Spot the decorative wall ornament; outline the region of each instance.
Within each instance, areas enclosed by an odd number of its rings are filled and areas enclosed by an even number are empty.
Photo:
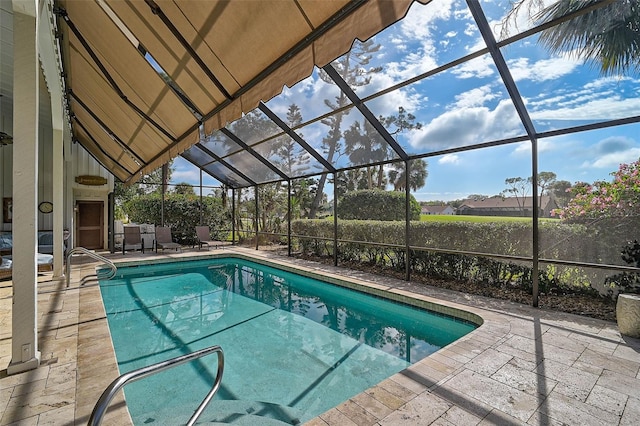
[[[92,186],[99,186],[104,185],[108,182],[107,178],[101,176],[93,175],[83,175],[75,177],[75,182],[80,184]]]

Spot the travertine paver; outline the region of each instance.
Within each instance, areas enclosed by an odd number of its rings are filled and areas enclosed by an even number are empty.
[[[516,363],[508,363],[490,377],[497,381],[534,396],[540,394],[545,396],[549,394],[557,384],[557,381],[531,371],[525,368],[519,368]]]
[[[621,337],[614,324],[557,312],[551,312],[503,301],[458,293],[300,260],[292,261],[269,252],[231,248],[224,252],[264,258],[287,267],[300,267],[332,279],[348,277],[356,282],[426,303],[436,303],[478,314],[484,322],[477,330],[436,353],[308,422],[310,426],[389,425],[562,425],[569,424],[634,426],[640,423],[640,340]],[[16,422],[21,425],[62,425],[85,424],[101,392],[119,374],[99,290],[96,286],[80,286],[80,277],[94,273],[95,264],[73,260],[72,286],[68,289],[48,275],[40,276],[38,301],[40,349],[42,353],[42,366],[37,370],[7,377],[6,370],[0,371],[0,425]],[[0,282],[0,359],[4,369],[11,359],[11,282]],[[131,423],[123,399],[119,395],[103,424],[120,426]],[[124,257],[115,254],[114,259],[153,259],[155,254],[128,254]],[[172,257],[192,256],[199,253],[185,251]]]
[[[634,426],[638,424],[638,419],[640,419],[640,400],[633,398],[628,398],[626,406],[619,426]]]
[[[596,384],[591,391],[586,401],[590,405],[612,413],[618,415],[622,415],[628,399],[628,396],[613,390],[597,385]]]
[[[552,392],[544,401],[539,409],[540,412],[553,419],[562,423],[572,425],[600,425],[605,426],[618,424],[620,420],[619,416],[613,414],[602,410],[597,407],[581,402],[575,399],[558,393]]]
[[[484,403],[521,420],[526,422],[531,415],[535,412],[540,402],[538,398],[501,383],[486,376],[469,370],[465,370],[446,383],[443,387],[455,389],[464,394],[472,395]]]
[[[465,367],[475,372],[488,376],[490,376],[495,373],[511,360],[514,356],[494,350],[496,349],[489,348],[470,361]]]
[[[576,368],[570,367],[564,364],[550,360],[544,360],[538,367],[536,373],[550,379],[554,379],[558,381],[557,385],[554,387],[554,391],[581,401],[585,401],[591,390],[595,385],[599,376]]]
[[[429,392],[426,392],[419,395],[415,398],[407,403],[397,411],[395,411],[380,421],[380,424],[385,426],[400,425],[429,425],[449,410],[452,406],[452,404],[437,396]]]

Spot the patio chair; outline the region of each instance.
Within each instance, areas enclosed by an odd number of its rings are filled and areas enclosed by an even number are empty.
[[[212,240],[210,234],[210,230],[209,226],[195,226],[196,234],[199,247],[199,251],[203,245],[207,245],[207,250],[211,245],[217,248],[225,245],[225,243],[221,241],[217,240]]]
[[[168,248],[169,249],[174,249],[177,251],[181,248],[180,244],[173,242],[172,238],[171,229],[168,227],[159,226],[155,228],[155,248],[157,252],[159,248],[163,250]]]
[[[37,253],[37,269],[38,273],[51,272],[53,269],[53,255],[47,254]],[[0,280],[8,279],[12,279],[12,255],[6,256],[0,256]]]
[[[123,254],[124,255],[126,250],[141,250],[142,253],[144,253],[144,241],[141,236],[140,227],[138,226],[124,226],[124,234],[122,246]]]

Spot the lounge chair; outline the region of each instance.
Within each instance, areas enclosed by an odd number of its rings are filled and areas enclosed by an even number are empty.
[[[217,240],[212,240],[210,234],[210,230],[209,226],[195,226],[196,233],[199,249],[201,249],[203,245],[206,245],[208,250],[210,246],[221,247],[225,245],[225,243],[221,241]]]
[[[144,253],[144,241],[142,238],[139,226],[124,226],[124,234],[122,246],[123,254],[124,255],[126,250],[141,250],[142,253]]]
[[[163,250],[168,248],[169,249],[174,249],[177,251],[181,248],[180,244],[173,242],[172,238],[171,229],[168,227],[162,227],[160,226],[155,228],[155,247],[157,252],[159,248]]]
[[[37,253],[37,269],[38,273],[49,272],[53,270],[53,255],[47,254]],[[8,279],[12,278],[12,255],[5,256],[0,256],[0,280]]]

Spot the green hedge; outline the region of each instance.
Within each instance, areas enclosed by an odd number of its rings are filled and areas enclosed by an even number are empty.
[[[393,221],[404,220],[406,208],[405,203],[405,193],[397,191],[367,190],[351,191],[345,195],[338,201],[338,218],[346,220],[370,220]],[[410,216],[412,220],[419,220],[421,209],[419,204],[412,194],[410,197]]]
[[[175,241],[184,245],[192,245],[196,243],[195,232],[195,226],[200,225],[200,199],[191,195],[173,194],[166,194],[164,205],[165,212],[164,217],[165,226],[170,226]],[[203,197],[202,203],[203,225],[209,225],[214,239],[226,240],[229,234],[228,230],[231,228],[230,215],[223,207],[220,198]],[[124,209],[130,221],[138,223],[153,223],[157,225],[161,224],[161,196],[148,196],[131,199],[125,204]]]
[[[409,242],[411,246],[525,257],[532,256],[532,223],[506,222],[418,222],[412,221],[410,225]],[[558,221],[540,223],[540,258],[598,263],[622,264],[620,253],[628,238],[628,224],[599,222],[598,226],[579,224],[569,224]],[[466,281],[496,286],[516,286],[532,291],[532,265],[530,261],[512,261],[482,256],[444,253],[426,250],[412,250],[410,272],[438,279]],[[338,221],[338,239],[351,241],[338,243],[338,262],[364,262],[383,267],[404,271],[406,267],[405,234],[405,222],[367,221]],[[541,264],[539,274],[540,292],[600,293],[613,295],[611,287],[616,285],[606,278],[610,273],[577,267]],[[293,234],[313,237],[298,239],[298,249],[305,254],[321,256],[333,256],[333,222],[324,220],[300,220],[292,222]],[[382,243],[399,247],[376,247],[355,241]]]

